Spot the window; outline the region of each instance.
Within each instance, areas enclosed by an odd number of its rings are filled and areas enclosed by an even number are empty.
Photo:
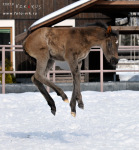
[[[15,37],[15,22],[14,20],[10,20],[6,19],[8,20],[0,20],[0,45],[15,45],[15,39],[14,41]],[[7,52],[6,51],[5,55],[7,59],[11,61],[13,65],[13,70],[15,67],[15,52],[9,52],[11,51]],[[0,65],[1,67],[2,56],[2,52],[0,52]]]
[[[0,45],[10,45],[11,43],[11,29],[9,28],[0,28]],[[10,52],[6,52],[5,54],[5,58],[11,61],[12,61],[11,58],[11,53]],[[2,59],[2,53],[0,50],[0,65],[1,67]]]

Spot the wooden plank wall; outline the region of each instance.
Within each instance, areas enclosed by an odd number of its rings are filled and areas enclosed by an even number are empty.
[[[16,35],[23,32],[25,27],[27,28],[35,21],[46,15],[63,7],[77,1],[78,0],[21,0],[9,0],[11,1],[5,0],[1,0],[0,11],[0,19],[15,19],[16,21]],[[109,17],[99,13],[80,13],[80,14],[75,16],[74,18],[83,20],[85,17],[85,20],[89,18],[95,19],[100,18],[100,19],[107,18]],[[79,24],[78,22],[77,25]]]

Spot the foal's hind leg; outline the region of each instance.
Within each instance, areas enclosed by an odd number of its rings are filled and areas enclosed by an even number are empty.
[[[55,103],[52,98],[47,91],[43,84],[33,76],[35,76],[34,74],[31,79],[33,83],[37,86],[39,90],[45,98],[48,103],[48,104],[51,108],[51,111],[54,116],[56,112],[56,108]],[[49,60],[47,64],[44,65],[47,65],[47,68],[45,72],[46,72],[47,75],[47,73],[52,66],[53,66],[54,62],[54,61]]]
[[[55,103],[52,98],[46,90],[44,86],[41,82],[36,79],[35,80],[34,74],[31,79],[33,83],[37,86],[39,90],[45,98],[48,103],[48,104],[51,108],[51,111],[54,116],[56,112],[56,108]]]
[[[49,61],[45,60],[37,60],[37,68],[35,74],[35,78],[41,82],[42,83],[52,88],[56,93],[62,97],[63,101],[68,102],[68,99],[66,95],[63,91],[63,90],[58,87],[52,82],[46,78],[46,75],[47,73],[50,69],[53,64],[54,61],[51,59],[47,60]]]
[[[75,61],[74,60],[74,65],[71,63],[69,63],[73,78],[73,91],[71,101],[70,100],[71,112],[72,116],[74,116],[75,118],[76,114],[76,100],[78,103],[79,108],[82,108],[83,110],[84,106],[83,101],[82,102],[82,97],[80,89],[80,70],[82,62],[79,62],[79,63]]]

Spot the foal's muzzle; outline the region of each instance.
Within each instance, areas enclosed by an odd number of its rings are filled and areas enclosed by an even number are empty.
[[[114,57],[113,56],[110,60],[110,63],[114,66],[118,63],[118,59]]]

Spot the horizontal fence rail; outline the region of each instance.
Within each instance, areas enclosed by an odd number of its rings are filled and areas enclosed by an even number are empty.
[[[36,72],[34,71],[14,71],[16,70],[10,71],[6,71],[5,68],[5,53],[6,51],[15,52],[21,52],[23,51],[22,46],[23,45],[0,45],[0,50],[2,53],[2,71],[0,71],[0,74],[2,74],[2,92],[4,95],[5,91],[5,85],[6,87],[5,80],[5,74],[33,74]],[[120,72],[139,72],[139,70],[104,70],[103,67],[103,50],[99,47],[92,47],[90,51],[94,52],[99,51],[100,53],[100,70],[81,70],[81,73],[100,73],[100,91],[103,92],[103,73]],[[55,70],[55,65],[54,63],[53,69],[48,72],[47,77],[49,80],[50,78],[50,74],[52,74],[53,83],[54,81],[55,83],[55,78],[56,78],[55,74],[67,73],[71,73],[71,71],[67,70]],[[136,52],[134,51],[139,51],[139,46],[120,46],[118,50],[120,52],[127,51],[125,52],[131,51]],[[48,86],[47,89],[49,93],[50,91],[49,87]]]

